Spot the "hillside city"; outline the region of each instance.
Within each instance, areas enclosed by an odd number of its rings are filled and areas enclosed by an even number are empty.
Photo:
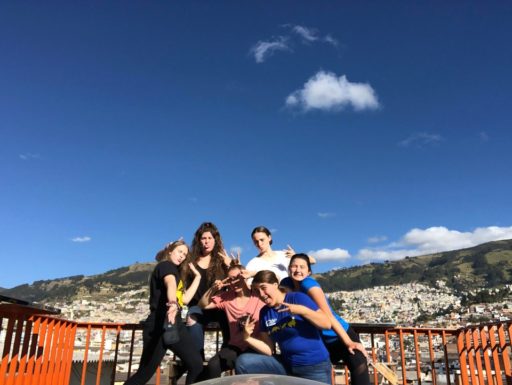
[[[417,283],[392,286],[381,286],[355,291],[339,291],[327,294],[330,298],[336,311],[350,323],[393,323],[400,326],[459,327],[467,324],[491,321],[501,321],[512,319],[512,285],[505,285],[500,289],[492,289],[496,291],[502,290],[508,292],[507,300],[496,303],[481,303],[465,307],[461,305],[461,298],[442,281],[438,281],[436,287],[430,287]],[[148,288],[143,288],[117,293],[108,288],[103,288],[92,296],[82,295],[80,299],[50,302],[46,304],[60,309],[62,318],[78,321],[91,322],[138,323],[146,318],[148,311]],[[470,294],[474,294],[478,291],[474,289]]]

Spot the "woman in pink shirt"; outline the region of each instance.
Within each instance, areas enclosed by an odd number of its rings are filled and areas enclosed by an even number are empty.
[[[244,339],[244,332],[245,322],[249,319],[258,321],[260,309],[265,305],[256,293],[252,293],[242,274],[244,267],[234,261],[228,270],[228,277],[221,281],[216,281],[212,288],[207,291],[202,298],[198,305],[204,309],[221,309],[225,311],[229,323],[230,337],[227,346],[223,347],[216,355],[209,360],[206,370],[203,374],[207,379],[220,377],[222,372],[227,370],[234,369],[237,357],[242,353],[252,350]],[[259,334],[259,328],[255,328],[253,336],[257,338]]]

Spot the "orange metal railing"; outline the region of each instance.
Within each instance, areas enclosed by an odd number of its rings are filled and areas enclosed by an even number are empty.
[[[75,322],[57,318],[53,316],[36,314],[31,310],[18,305],[0,305],[0,385],[64,385],[113,384],[117,381],[122,383],[134,370],[134,365],[139,363],[142,345],[142,325],[136,324]],[[399,383],[421,385],[512,385],[511,360],[512,354],[511,349],[512,321],[456,329],[432,328],[405,328],[382,325],[357,324],[353,326],[369,349],[371,361],[386,363],[387,367],[398,375]],[[339,366],[336,378],[337,383],[349,384],[348,371]],[[167,384],[169,379],[158,370],[154,379],[155,385]],[[371,370],[371,376],[374,384],[382,383],[382,376],[376,371]],[[219,334],[216,330],[217,348],[219,343]]]

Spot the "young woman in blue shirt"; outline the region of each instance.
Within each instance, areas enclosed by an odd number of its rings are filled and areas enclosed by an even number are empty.
[[[320,285],[315,279],[311,277],[312,272],[309,257],[305,254],[296,254],[290,259],[289,270],[289,277],[285,278],[281,281],[281,286],[285,287],[295,292],[301,292],[307,294],[323,312],[329,316],[331,327],[325,328],[322,332],[322,338],[329,352],[331,362],[335,364],[342,360],[348,366],[351,377],[352,385],[369,385],[370,383],[367,362],[367,354],[363,346],[360,341],[359,337],[346,321],[333,311],[331,306]]]

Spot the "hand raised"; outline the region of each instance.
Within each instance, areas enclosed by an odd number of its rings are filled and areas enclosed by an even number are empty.
[[[288,311],[292,314],[300,315],[304,315],[307,312],[308,308],[302,305],[296,304],[292,304],[283,302],[279,308],[276,310],[279,312],[284,312]]]
[[[191,261],[188,266],[189,266],[190,270],[194,273],[195,276],[199,276],[201,275],[197,268],[196,267]]]
[[[292,256],[296,254],[293,248],[289,245],[287,245],[287,249],[284,251],[287,258],[291,258]]]
[[[246,320],[243,331],[244,340],[246,340],[251,336],[254,331],[255,327],[257,321],[251,317],[250,317]]]

